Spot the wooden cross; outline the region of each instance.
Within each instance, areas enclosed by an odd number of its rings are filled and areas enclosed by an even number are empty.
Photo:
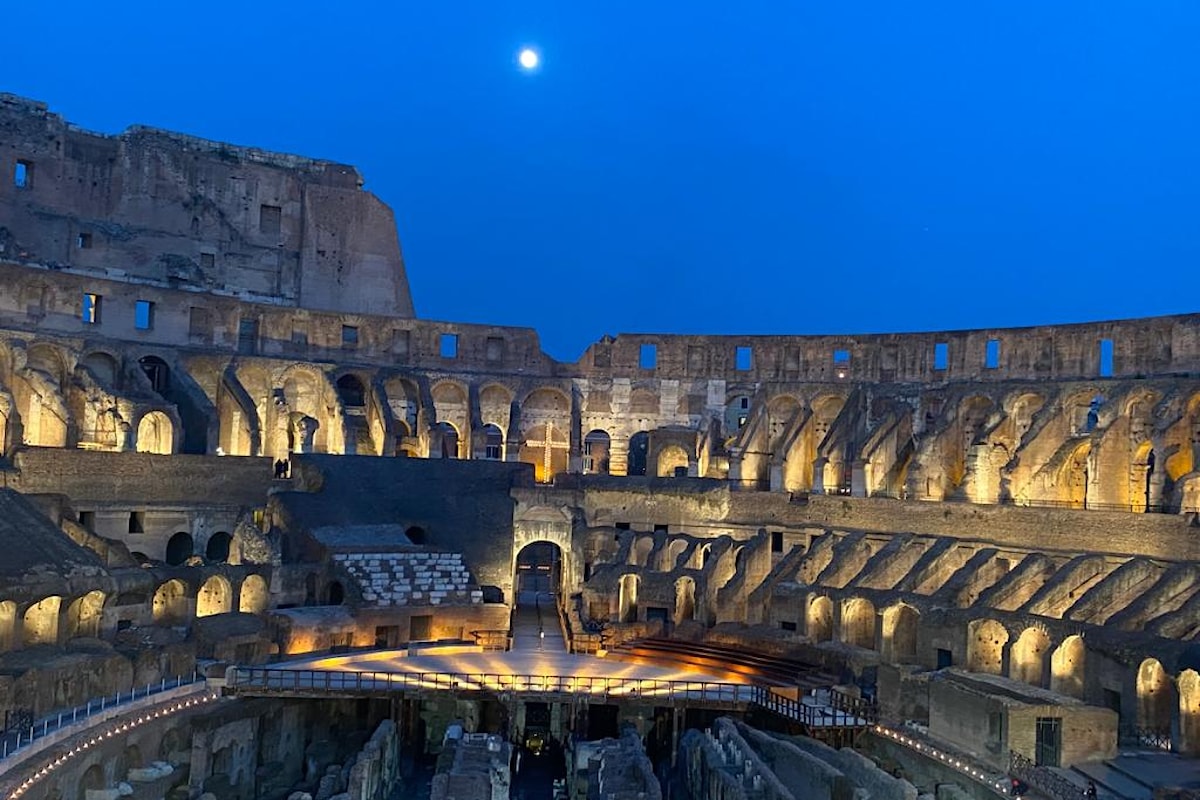
[[[549,482],[552,476],[551,470],[553,449],[569,449],[569,442],[555,442],[552,435],[554,428],[553,422],[545,422],[544,427],[544,435],[542,441],[527,439],[524,444],[528,447],[542,447],[543,482]]]

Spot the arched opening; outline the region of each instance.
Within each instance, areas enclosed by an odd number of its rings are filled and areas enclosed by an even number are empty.
[[[59,615],[61,604],[61,596],[50,596],[27,608],[23,618],[23,643],[27,646],[42,644],[57,644],[59,629]]]
[[[917,654],[917,638],[920,614],[913,608],[905,604],[900,604],[887,609],[883,613],[883,655],[894,663],[913,663]]]
[[[841,634],[842,641],[852,646],[870,650],[876,649],[875,629],[876,617],[876,611],[874,605],[869,601],[862,598],[853,598],[844,602],[842,609]]]
[[[515,562],[514,587],[518,603],[533,603],[539,595],[543,603],[550,597],[556,597],[561,593],[562,577],[562,551],[557,544],[547,541],[538,541],[525,545],[517,554]]]
[[[138,360],[139,364],[151,387],[154,391],[165,399],[165,395],[169,388],[170,380],[169,367],[161,358],[154,356],[146,356]]]
[[[340,377],[336,383],[336,389],[339,399],[345,408],[361,408],[365,406],[366,392],[363,382],[356,376],[352,374],[347,374]]]
[[[483,458],[487,460],[500,461],[504,460],[504,435],[500,428],[493,424],[489,424],[483,427],[483,441],[484,445]]]
[[[638,622],[638,598],[640,579],[636,574],[625,574],[620,577],[618,605],[618,621],[623,622]]]
[[[169,454],[173,452],[174,436],[174,429],[170,418],[164,413],[160,411],[152,411],[143,415],[138,425],[136,445],[137,452],[159,454]]]
[[[629,441],[627,474],[633,476],[643,476],[647,474],[647,467],[649,440],[649,434],[643,431],[634,434]]]
[[[143,758],[140,749],[137,745],[130,745],[123,751],[116,774],[122,777],[126,776],[129,770],[142,768],[144,764]]]
[[[810,599],[806,616],[806,632],[809,639],[815,643],[833,640],[833,607],[832,600],[826,596],[819,596]]]
[[[1066,695],[1080,699],[1084,698],[1085,688],[1086,647],[1082,637],[1078,635],[1068,636],[1051,656],[1051,690]]]
[[[174,625],[185,623],[188,617],[187,587],[181,580],[173,579],[164,583],[157,588],[152,601],[152,614],[154,623]]]
[[[670,571],[687,565],[679,563],[681,557],[686,551],[690,543],[688,539],[682,538],[675,538],[670,541],[667,547],[666,558],[664,566],[664,571]]]
[[[1046,656],[1050,648],[1050,642],[1047,633],[1040,628],[1031,627],[1024,630],[1013,645],[1010,653],[1009,676],[1012,679],[1042,688],[1046,684],[1044,679]]]
[[[609,474],[609,455],[611,447],[610,435],[605,430],[592,430],[585,435],[583,442],[583,474]]]
[[[969,671],[999,675],[1003,675],[1003,654],[1009,639],[1009,634],[1002,624],[994,620],[987,619],[972,621],[968,626],[967,657],[967,667]]]
[[[103,609],[106,597],[103,592],[95,590],[73,601],[68,607],[67,620],[67,639],[79,637],[90,637],[94,638],[100,636]]]
[[[78,787],[78,791],[76,796],[77,800],[86,800],[90,792],[98,792],[106,788],[106,782],[104,776],[103,768],[101,764],[93,764],[84,772],[79,781]]]
[[[218,531],[210,536],[205,549],[205,557],[208,562],[213,563],[224,563],[228,561],[230,553],[232,538],[230,534],[222,531]]]
[[[79,364],[88,370],[96,381],[103,387],[109,389],[116,389],[119,370],[116,360],[105,352],[94,352],[85,357]]]
[[[0,605],[0,652],[6,652],[13,649],[15,645],[14,636],[17,611],[17,604],[12,601],[2,601]]]
[[[196,608],[196,614],[197,618],[226,613],[232,611],[232,589],[228,580],[221,575],[213,575],[203,583],[197,595]]]
[[[343,604],[345,599],[345,590],[342,583],[336,580],[330,582],[327,587],[326,598],[326,605],[335,606]]]
[[[656,470],[658,477],[668,477],[677,476],[681,474],[686,477],[689,463],[689,458],[687,453],[681,446],[672,444],[662,448],[658,454]]]
[[[181,565],[194,554],[194,542],[192,536],[186,532],[176,532],[168,541],[165,553],[165,562],[169,565],[176,566]]]
[[[630,547],[628,563],[632,566],[645,567],[650,567],[649,558],[655,544],[653,536],[648,534],[637,536]]]
[[[1055,484],[1058,488],[1058,500],[1071,508],[1086,508],[1088,486],[1092,478],[1090,474],[1090,444],[1084,443],[1077,448],[1064,462],[1059,476]]]
[[[412,544],[417,545],[425,545],[427,541],[427,535],[425,530],[419,526],[411,526],[405,530],[405,535]]]
[[[250,614],[261,614],[265,612],[268,606],[268,585],[261,575],[253,574],[246,577],[241,586],[239,601],[239,612]]]
[[[459,433],[456,427],[451,423],[443,421],[435,424],[431,432],[430,455],[434,458],[455,459],[459,458]]]
[[[1171,728],[1171,717],[1177,703],[1170,678],[1158,660],[1149,657],[1140,664],[1136,678],[1137,710],[1137,726],[1148,732],[1169,736]]]
[[[1186,669],[1180,675],[1178,681],[1180,721],[1179,727],[1181,752],[1190,755],[1200,754],[1200,673],[1193,669]]]
[[[569,455],[569,444],[567,428],[551,421],[547,421],[530,427],[526,430],[524,443],[520,450],[519,460],[525,463],[533,464],[535,468],[535,477],[538,482],[551,482],[554,476],[567,470]]]
[[[684,576],[678,579],[675,584],[675,605],[674,622],[678,624],[695,619],[695,582],[693,578]]]

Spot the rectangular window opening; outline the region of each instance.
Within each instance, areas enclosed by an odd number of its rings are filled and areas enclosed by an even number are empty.
[[[851,357],[850,351],[843,349],[835,349],[833,352],[833,364],[842,366],[849,365]]]
[[[782,531],[773,531],[771,534],[771,553],[782,553],[784,549],[784,539]]]
[[[130,513],[128,525],[128,533],[135,534],[140,534],[145,532],[145,512],[135,512]]]
[[[280,206],[264,205],[260,205],[260,233],[267,235],[278,235],[281,231],[282,210]]]
[[[458,335],[451,333],[443,333],[440,338],[440,353],[441,357],[451,359],[458,357]]]
[[[948,368],[948,362],[949,350],[948,343],[935,343],[934,356],[934,370],[943,371]]]
[[[657,346],[654,344],[641,344],[639,351],[639,366],[643,369],[652,369],[656,368],[657,358]]]
[[[748,371],[752,369],[753,365],[753,351],[751,347],[747,346],[740,346],[736,348],[735,359],[735,366],[738,371]]]
[[[137,300],[135,307],[135,328],[139,330],[149,330],[153,327],[154,307],[154,303],[146,300]]]
[[[215,264],[215,254],[211,253],[201,253],[199,257],[201,269],[212,269]]]
[[[504,340],[500,337],[488,337],[486,341],[486,349],[485,356],[487,361],[494,362],[502,361],[504,353]]]
[[[211,325],[208,309],[201,307],[190,307],[189,314],[189,335],[195,337],[207,337],[211,332]]]
[[[31,188],[32,183],[33,163],[25,160],[17,160],[14,169],[14,184],[16,188],[23,189]]]
[[[794,621],[780,621],[780,625],[782,630],[790,632],[794,632],[797,631],[797,623]]]
[[[613,526],[618,530],[631,530],[631,524],[627,522],[618,522]]]
[[[985,368],[990,369],[995,369],[999,368],[1000,362],[1000,352],[1001,344],[999,339],[989,339],[986,344],[985,359]]]
[[[342,325],[342,347],[353,348],[358,347],[359,341],[359,331],[356,326]]]
[[[91,233],[80,233],[77,237],[77,249],[91,249],[93,240]]]
[[[1099,373],[1100,377],[1112,377],[1114,373],[1114,344],[1112,339],[1100,339],[1099,354]]]
[[[82,300],[81,320],[86,324],[99,324],[100,320],[100,310],[102,297],[94,293],[84,293]]]
[[[78,520],[80,525],[89,531],[94,533],[95,517],[95,511],[81,511],[78,516]]]

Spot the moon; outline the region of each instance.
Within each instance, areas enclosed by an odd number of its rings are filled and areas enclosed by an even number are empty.
[[[518,58],[519,63],[524,70],[533,70],[538,66],[540,59],[539,55],[536,50],[529,48],[525,48],[520,51]]]

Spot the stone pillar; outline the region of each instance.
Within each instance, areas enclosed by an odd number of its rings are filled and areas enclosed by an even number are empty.
[[[611,438],[609,448],[609,474],[620,476],[628,475],[628,439]]]
[[[868,493],[867,491],[866,472],[867,461],[861,459],[857,459],[852,462],[851,483],[851,495],[855,497],[866,497]]]
[[[825,481],[825,468],[829,461],[827,457],[820,456],[813,461],[813,478],[811,490],[813,494],[822,494],[826,492]]]
[[[770,492],[780,492],[784,491],[784,475],[782,463],[771,463],[769,471]]]

